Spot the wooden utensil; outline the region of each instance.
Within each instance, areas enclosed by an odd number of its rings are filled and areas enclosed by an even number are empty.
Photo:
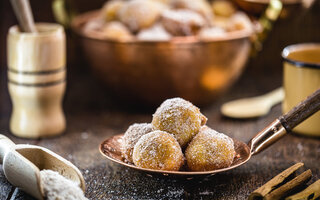
[[[241,99],[228,102],[222,105],[221,109],[221,113],[226,116],[228,117],[235,118],[248,118],[259,117],[267,114],[273,106],[281,102],[284,98],[284,93],[283,88],[279,88],[277,89],[264,95],[256,97],[248,98]]]
[[[191,178],[201,175],[211,175],[222,172],[230,170],[246,163],[252,156],[257,154],[271,145],[277,141],[292,130],[296,126],[316,112],[320,110],[320,88],[310,96],[287,113],[281,116],[261,131],[255,136],[251,140],[248,144],[242,142],[235,139],[233,139],[236,153],[234,160],[230,167],[215,170],[207,171],[198,171],[194,172],[188,171],[169,171],[157,170],[142,168],[136,166],[125,162],[121,155],[121,150],[123,142],[123,134],[117,135],[107,139],[100,144],[100,151],[103,156],[110,160],[125,166],[149,173],[162,174],[166,176],[170,175]]]
[[[0,164],[2,164],[3,170],[6,177],[11,184],[21,189],[27,193],[38,199],[43,199],[44,195],[43,187],[41,182],[40,175],[40,170],[47,169],[53,170],[58,172],[65,177],[77,183],[84,192],[85,190],[85,183],[82,175],[78,168],[76,167],[70,162],[66,160],[62,157],[47,149],[39,146],[31,145],[26,145],[20,144],[16,145],[9,139],[5,136],[0,134]]]
[[[13,7],[15,14],[19,22],[20,31],[23,32],[37,32],[34,21],[33,16],[31,10],[30,4],[28,0],[11,0],[11,3]]]

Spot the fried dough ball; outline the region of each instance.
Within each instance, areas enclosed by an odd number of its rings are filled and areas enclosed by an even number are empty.
[[[133,39],[133,36],[127,28],[127,27],[122,24],[121,22],[114,21],[112,22],[106,23],[101,30],[101,34],[102,34],[104,38],[121,41],[127,41]]]
[[[228,1],[224,0],[217,0],[212,2],[212,9],[215,15],[225,17],[231,17],[236,11],[236,10],[232,3]]]
[[[207,0],[170,0],[170,6],[176,9],[185,9],[194,11],[200,14],[206,19],[208,24],[210,24],[213,18],[213,13],[210,5]]]
[[[170,0],[154,0],[152,1],[160,2],[166,5],[169,5]]]
[[[99,18],[94,18],[96,19],[93,19],[89,21],[85,24],[83,28],[83,32],[86,34],[90,34],[89,35],[93,32],[100,32],[101,30],[101,26],[102,28],[105,22],[103,22],[105,21]]]
[[[147,29],[144,29],[140,31],[137,35],[137,39],[139,40],[148,41],[166,41],[170,40],[172,36],[167,32],[161,24],[157,24]]]
[[[180,9],[178,10],[167,10],[162,13],[162,21],[161,19],[162,24],[168,32],[175,36],[188,36],[197,34],[197,33],[200,29],[206,25],[205,19],[199,14],[196,12],[190,10]]]
[[[111,21],[118,20],[118,13],[119,11],[125,3],[124,1],[120,0],[111,0],[104,4],[103,8],[102,9],[101,14],[103,19],[108,22]]]
[[[241,12],[236,12],[230,19],[231,21],[228,32],[229,31],[244,30],[251,31],[249,32],[253,31],[253,25],[250,19],[245,13]]]
[[[155,1],[145,0],[132,0],[123,5],[119,12],[119,18],[121,22],[128,26],[131,31],[133,32],[137,32],[143,28],[147,28],[151,26],[158,20],[163,9],[165,8],[163,4]]]
[[[204,126],[189,144],[185,152],[188,168],[193,171],[206,171],[219,169],[223,168],[228,167],[232,164],[235,154],[234,145],[233,140],[229,137],[221,133],[219,133],[212,129],[206,126]]]
[[[125,159],[130,162],[133,163],[132,157],[133,151],[135,145],[142,136],[153,131],[152,129],[152,125],[149,123],[135,123],[129,127],[125,133],[123,138],[124,140],[124,144],[122,148],[122,152]]]
[[[142,136],[139,140],[134,147],[133,156],[133,161],[135,165],[139,167],[160,170],[178,171],[184,162],[184,157],[181,148],[175,138],[171,134],[161,131],[155,131]]]
[[[201,126],[205,124],[208,119],[202,114],[198,108],[188,101],[181,98],[173,98],[167,100],[163,102],[153,115],[152,124],[154,130],[158,130],[165,131],[174,135],[174,136],[182,147],[186,146],[198,132],[200,130]]]
[[[214,27],[218,27],[224,29],[226,31],[228,31],[230,28],[230,19],[225,17],[217,16],[216,16],[214,20],[213,25]]]

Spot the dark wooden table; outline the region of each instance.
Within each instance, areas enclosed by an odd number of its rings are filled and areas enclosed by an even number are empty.
[[[106,138],[116,134],[123,133],[129,125],[135,122],[150,122],[153,109],[129,106],[117,103],[111,98],[112,94],[108,93],[92,76],[87,66],[81,62],[69,62],[68,69],[68,85],[64,105],[68,126],[65,134],[56,138],[36,140],[28,140],[15,137],[10,134],[8,126],[11,109],[11,105],[6,86],[6,72],[4,67],[0,66],[0,133],[8,136],[16,143],[27,143],[43,146],[59,154],[72,162],[82,170],[86,183],[86,196],[90,199],[229,199],[246,199],[252,191],[283,170],[297,162],[304,162],[307,168],[311,169],[313,173],[312,181],[320,178],[320,140],[290,134],[263,152],[251,159],[247,164],[229,172],[202,179],[191,180],[173,179],[165,177],[150,177],[143,173],[114,164],[101,156],[98,150],[99,144]],[[266,42],[264,49],[258,56],[250,61],[246,70],[241,78],[229,92],[209,106],[201,110],[208,118],[208,125],[230,136],[246,142],[260,130],[281,114],[281,105],[275,106],[268,115],[260,118],[247,120],[235,120],[222,117],[219,110],[222,103],[229,100],[262,94],[281,85],[282,79],[282,70],[280,54],[281,49],[288,44],[299,42],[319,41],[320,26],[319,17],[320,1],[317,1],[310,13],[293,23],[290,30],[284,31],[287,33],[293,30],[293,34],[284,35],[281,22]],[[9,184],[6,180],[2,170],[0,170],[0,200],[34,199],[23,192]],[[303,33],[297,32],[300,28],[305,31]],[[71,57],[81,56],[72,54]]]

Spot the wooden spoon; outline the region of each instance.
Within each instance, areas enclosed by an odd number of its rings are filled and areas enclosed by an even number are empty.
[[[15,14],[19,22],[20,31],[23,32],[37,32],[36,30],[34,21],[30,6],[30,4],[28,0],[11,0],[11,3],[13,7]]]
[[[263,116],[267,114],[273,106],[279,103],[283,100],[284,96],[284,93],[283,88],[279,88],[271,92],[261,96],[250,98],[246,98],[228,102],[222,105],[221,109],[221,113],[226,116],[228,117],[235,118],[250,118]]]
[[[83,191],[85,191],[85,183],[82,175],[78,168],[71,163],[60,156],[49,150],[45,148],[39,146],[31,145],[26,145],[20,144],[16,145],[9,139],[5,136],[0,134],[0,164],[2,164],[4,173],[9,182],[13,185],[21,189],[27,193],[40,200],[44,199],[44,192],[40,177],[40,170],[47,169],[53,170],[58,172],[65,177],[76,182],[80,186]]]

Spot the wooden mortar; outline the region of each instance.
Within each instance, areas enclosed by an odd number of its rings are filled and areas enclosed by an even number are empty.
[[[61,106],[66,86],[66,46],[65,35],[63,27],[57,24],[43,23],[36,24],[37,33],[29,33],[21,32],[17,26],[10,27],[8,37],[8,86],[13,106],[13,109],[10,121],[10,129],[13,134],[20,137],[31,138],[36,138],[54,136],[63,133],[66,126],[65,117]]]

